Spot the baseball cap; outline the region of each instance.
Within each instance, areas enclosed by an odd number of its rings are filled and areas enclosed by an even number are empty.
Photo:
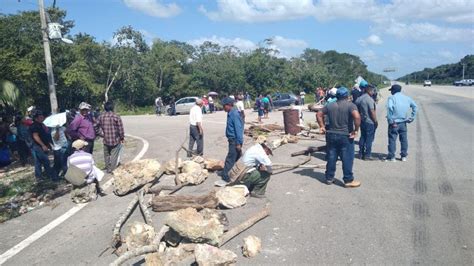
[[[337,88],[333,88],[329,90],[329,95],[336,96],[337,90]]]
[[[79,139],[77,140],[72,143],[72,147],[76,149],[77,150],[79,150],[83,148],[89,144],[86,141]]]
[[[365,88],[369,86],[367,85],[369,85],[367,81],[363,80],[359,83],[359,87],[361,88]]]
[[[78,109],[81,110],[86,109],[90,110],[91,109],[91,105],[85,102],[81,102]]]
[[[234,99],[230,98],[231,97],[227,97],[222,100],[222,105],[233,105],[234,103]]]
[[[400,85],[396,84],[394,84],[394,86],[393,84],[389,90],[392,91],[401,91],[402,87]]]
[[[337,89],[336,96],[338,98],[348,97],[349,93],[347,88],[343,87],[341,87]]]

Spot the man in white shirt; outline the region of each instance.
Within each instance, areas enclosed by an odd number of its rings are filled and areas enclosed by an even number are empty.
[[[67,151],[69,144],[65,134],[66,127],[59,125],[51,130],[51,135],[53,143],[54,164],[54,168],[58,176],[64,176],[67,171]]]
[[[197,151],[194,153],[198,155],[203,155],[203,139],[202,116],[203,118],[202,111],[203,101],[200,99],[196,99],[196,105],[191,108],[189,116],[190,130],[189,144],[187,157],[192,157],[193,150],[195,141],[197,143]]]
[[[245,109],[243,101],[241,96],[237,96],[237,100],[234,106],[236,107],[238,111],[242,120],[243,124],[245,124]]]
[[[242,161],[244,165],[251,168],[247,173],[242,179],[239,183],[246,185],[250,192],[252,197],[260,198],[264,198],[265,196],[266,187],[270,179],[272,172],[272,163],[268,155],[272,155],[271,149],[267,147],[263,141],[259,141],[263,143],[257,143],[248,149],[244,154],[242,158]]]
[[[306,93],[303,91],[301,91],[300,94],[301,102],[300,100],[300,105],[304,105],[305,103],[305,97]]]

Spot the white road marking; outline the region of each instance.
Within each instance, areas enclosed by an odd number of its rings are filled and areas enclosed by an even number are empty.
[[[81,210],[83,208],[89,204],[85,203],[83,204],[78,204],[62,215],[43,227],[19,243],[2,254],[0,256],[0,265],[4,264],[6,261],[14,256],[30,245],[53,229]],[[143,142],[143,146],[141,150],[132,161],[136,161],[140,159],[144,156],[147,151],[149,147],[149,143],[144,139],[140,137],[131,135],[126,135],[126,136],[137,139]],[[113,182],[113,177],[103,185],[103,189],[106,189],[111,186]]]

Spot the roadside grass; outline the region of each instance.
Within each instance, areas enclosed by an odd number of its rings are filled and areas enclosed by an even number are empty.
[[[117,110],[116,110],[118,114],[123,116],[128,115],[144,115],[155,114],[155,111],[154,106],[134,107],[130,109],[129,107],[121,104],[116,107]]]

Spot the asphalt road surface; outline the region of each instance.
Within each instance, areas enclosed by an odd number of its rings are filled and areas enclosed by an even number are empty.
[[[419,107],[418,117],[409,127],[409,154],[407,162],[398,161],[393,163],[378,161],[366,162],[355,159],[354,174],[363,184],[359,189],[347,189],[337,185],[329,186],[323,184],[324,171],[316,169],[296,170],[272,176],[267,192],[267,200],[250,198],[246,206],[225,212],[232,226],[239,223],[270,201],[272,210],[271,215],[228,243],[225,247],[239,254],[238,264],[305,265],[383,264],[462,265],[473,265],[474,225],[473,138],[474,88],[404,86],[404,92],[414,98]],[[109,252],[98,256],[110,243],[113,225],[132,196],[118,197],[110,194],[88,205],[16,254],[5,261],[5,265],[106,265],[116,257]],[[156,158],[162,161],[172,158],[175,150],[185,137],[187,126],[187,116],[169,117],[137,116],[124,118],[127,133],[147,139],[150,146],[143,158]],[[4,258],[7,251],[73,207],[66,195],[57,208],[42,208],[0,225],[0,258]],[[205,154],[210,157],[224,158],[226,151],[226,141],[224,136],[225,114],[205,115]],[[381,158],[386,155],[387,129],[384,104],[389,92],[385,91],[383,100],[378,104],[379,127],[376,134],[374,153]],[[239,250],[243,237],[252,234],[262,238],[263,252],[254,259],[242,258]],[[275,151],[274,162],[296,162],[303,158],[289,158],[290,153],[318,143],[307,141],[301,141],[297,144],[285,145]],[[212,175],[203,185],[183,189],[179,193],[206,193],[218,176]],[[272,112],[270,120],[282,123],[281,112]],[[153,220],[158,229],[164,214],[154,214]],[[322,163],[323,154],[316,154],[312,163]],[[308,121],[315,121],[314,114],[307,112],[304,117]],[[257,114],[248,112],[248,119],[255,119]],[[171,183],[172,178],[163,178],[163,183]],[[140,220],[141,216],[135,215],[130,220]],[[337,177],[343,176],[338,165]],[[144,263],[138,259],[129,263]]]

